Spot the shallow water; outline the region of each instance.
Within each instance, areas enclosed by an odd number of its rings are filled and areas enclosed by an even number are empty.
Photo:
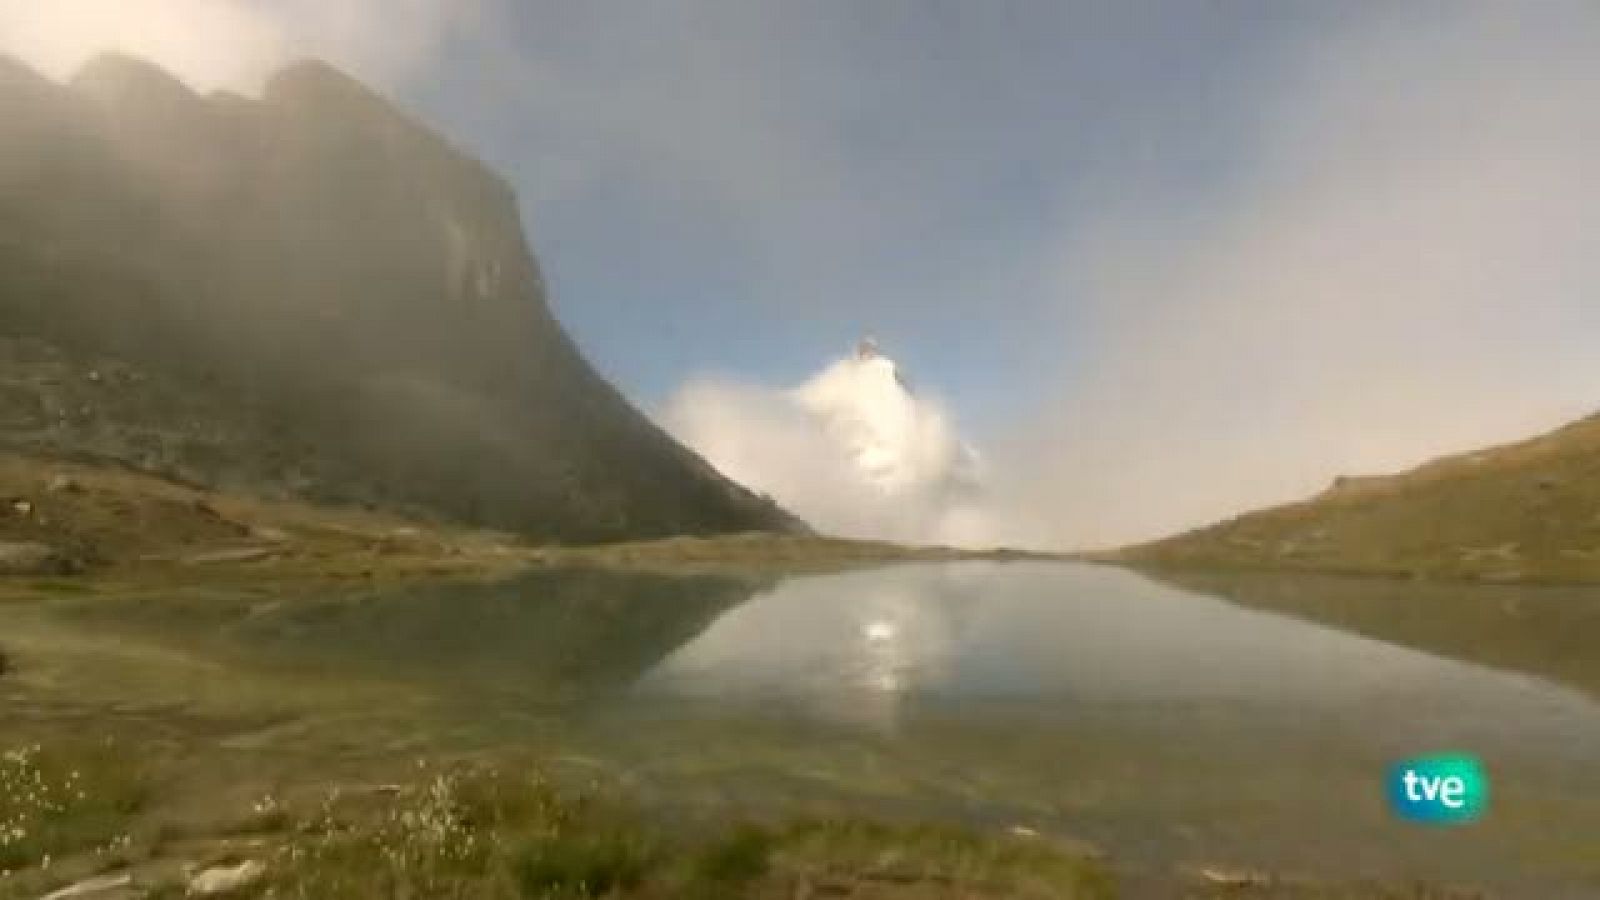
[[[309,754],[317,723],[336,724],[345,756],[525,748],[624,777],[647,803],[683,816],[842,811],[954,818],[1076,836],[1103,846],[1122,865],[1158,873],[1198,864],[1259,867],[1313,876],[1415,878],[1487,885],[1513,896],[1600,896],[1600,709],[1590,692],[1600,659],[1574,650],[1573,626],[1600,611],[1600,592],[1416,586],[1316,579],[1211,581],[1180,587],[1118,569],[1067,564],[961,563],[902,566],[773,582],[596,573],[538,573],[500,585],[428,587],[311,597],[177,595],[162,599],[59,598],[42,606],[0,605],[0,634],[11,634],[34,680],[88,702],[190,708],[196,715],[271,709],[263,742],[288,734]],[[1469,751],[1484,759],[1493,781],[1492,808],[1479,824],[1441,831],[1395,821],[1384,806],[1382,776],[1392,760],[1442,751]],[[166,670],[159,651],[234,673],[231,690]]]

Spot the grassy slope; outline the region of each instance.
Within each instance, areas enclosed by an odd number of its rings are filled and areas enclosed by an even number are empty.
[[[1345,480],[1309,501],[1257,512],[1171,538],[1118,551],[1111,559],[1148,565],[1203,568],[1295,569],[1409,577],[1516,582],[1586,582],[1600,580],[1600,417],[1590,417],[1531,440],[1438,460],[1396,476]]]
[[[82,564],[91,577],[182,582],[227,580],[381,579],[440,576],[493,578],[536,565],[681,572],[825,571],[893,561],[1030,558],[1010,551],[982,553],[790,534],[751,533],[709,538],[684,537],[653,541],[583,546],[535,545],[516,535],[472,529],[446,522],[408,520],[389,514],[207,490],[118,466],[68,461],[47,457],[0,453],[0,542],[43,542]]]

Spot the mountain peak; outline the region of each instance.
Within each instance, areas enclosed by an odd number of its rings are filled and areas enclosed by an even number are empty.
[[[76,89],[110,99],[173,100],[186,102],[198,99],[198,95],[175,76],[159,66],[139,58],[119,53],[109,52],[97,55],[82,66],[72,78],[70,84]]]
[[[973,453],[958,436],[942,408],[936,402],[917,396],[903,378],[896,363],[883,353],[876,339],[868,337],[860,341],[853,356],[836,362],[801,386],[794,394],[801,407],[810,413],[853,460],[861,476],[887,494],[932,490],[941,491],[951,484],[971,482],[975,478]]]
[[[48,84],[49,80],[36,70],[18,58],[0,53],[0,85],[17,83],[36,84]]]
[[[267,80],[262,96],[264,100],[284,103],[373,107],[389,110],[391,104],[358,80],[325,61],[308,58],[286,65]]]

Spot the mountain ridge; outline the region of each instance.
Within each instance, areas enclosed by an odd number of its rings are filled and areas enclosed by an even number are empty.
[[[302,60],[270,77],[258,98],[198,93],[148,62],[111,53],[60,84],[8,60],[0,66],[0,259],[0,425],[0,449],[112,460],[193,482],[429,515],[567,542],[803,528],[774,504],[728,481],[650,422],[587,362],[554,317],[510,184],[452,142],[326,63]]]

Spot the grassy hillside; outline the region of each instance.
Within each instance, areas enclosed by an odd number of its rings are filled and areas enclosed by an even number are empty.
[[[1257,512],[1171,538],[1118,551],[1111,558],[1136,564],[1196,568],[1297,569],[1437,579],[1459,579],[1504,582],[1600,582],[1600,417],[1596,415],[1531,440],[1441,459],[1393,476],[1338,480],[1329,490],[1304,502]]]
[[[390,513],[212,488],[148,474],[129,466],[0,452],[0,592],[41,584],[60,589],[88,589],[95,582],[154,585],[236,583],[293,585],[298,589],[314,582],[390,582],[439,577],[499,581],[517,574],[551,568],[765,578],[775,573],[831,571],[892,562],[1033,558],[1025,554],[916,547],[797,534],[749,533],[577,546],[534,542],[519,534],[464,527],[442,519],[403,518]]]

